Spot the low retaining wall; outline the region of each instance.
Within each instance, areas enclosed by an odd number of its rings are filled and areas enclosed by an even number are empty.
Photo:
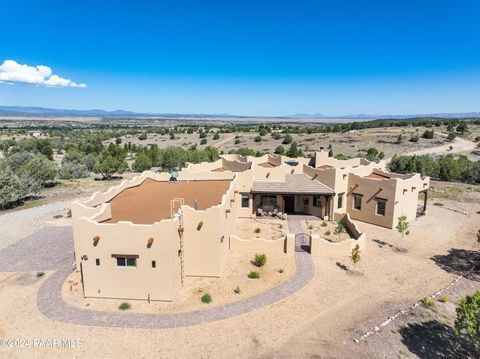
[[[285,253],[291,255],[294,253],[295,237],[289,234],[290,235],[286,235],[284,239],[272,240],[261,238],[242,239],[234,235],[230,235],[230,251],[237,252],[264,252]]]
[[[317,256],[336,257],[345,257],[350,256],[353,249],[357,245],[359,245],[360,251],[364,253],[366,249],[366,234],[360,231],[356,224],[352,222],[348,214],[346,213],[334,213],[334,220],[343,223],[347,229],[348,232],[351,233],[354,238],[337,243],[328,241],[317,234],[312,234],[310,238],[310,247],[311,255]]]

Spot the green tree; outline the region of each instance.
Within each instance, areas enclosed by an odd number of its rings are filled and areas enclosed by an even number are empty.
[[[25,151],[20,151],[14,153],[7,157],[7,161],[9,166],[10,166],[11,170],[15,172],[28,162],[33,159],[34,156],[30,153]]]
[[[283,141],[283,144],[288,144],[292,143],[293,139],[291,135],[290,134],[286,134]]]
[[[204,145],[207,144],[207,139],[206,138],[202,138],[200,142],[200,145]]]
[[[434,137],[434,131],[432,130],[426,130],[422,135],[423,138],[428,139],[433,139]]]
[[[149,170],[152,168],[152,161],[150,157],[149,157],[147,153],[142,151],[143,152],[139,152],[135,158],[135,160],[132,165],[132,169],[137,172],[141,172]]]
[[[6,209],[12,207],[20,202],[29,195],[37,193],[40,189],[39,184],[35,181],[33,181],[26,177],[17,175],[8,165],[7,161],[0,159],[0,209]]]
[[[281,145],[280,145],[276,147],[275,150],[275,154],[284,155],[285,153],[285,148]]]
[[[261,142],[262,140],[261,136],[257,136],[254,138],[254,142]]]
[[[93,170],[96,173],[102,175],[103,179],[111,179],[114,173],[122,174],[128,167],[128,166],[124,159],[117,157],[115,157],[107,152],[102,155],[99,162],[95,166]]]
[[[463,135],[468,131],[468,127],[466,123],[467,122],[461,121],[456,128],[456,131],[462,135]]]
[[[217,140],[220,139],[220,134],[217,132],[216,132],[213,137],[213,140]]]
[[[396,227],[396,228],[403,238],[404,236],[409,234],[409,221],[408,223],[407,218],[405,215],[401,215],[398,219],[398,223]]]
[[[21,176],[37,183],[41,186],[46,186],[44,185],[50,184],[54,181],[57,175],[57,168],[56,164],[52,161],[48,160],[46,156],[42,155],[38,155],[24,165],[18,170],[18,174]]]
[[[402,134],[399,134],[396,141],[396,144],[400,144],[404,141],[403,140]]]
[[[457,335],[466,339],[473,343],[478,349],[480,346],[480,289],[471,296],[468,295],[460,300],[456,309],[456,318],[454,326]]]
[[[449,132],[449,134],[447,136],[447,141],[451,142],[456,138],[456,134],[453,132]]]
[[[333,149],[331,148],[330,148],[328,153],[328,157],[333,157],[334,155]]]
[[[302,150],[298,148],[298,146],[296,142],[292,142],[291,145],[286,154],[289,157],[294,158],[301,157],[303,156],[303,152]]]

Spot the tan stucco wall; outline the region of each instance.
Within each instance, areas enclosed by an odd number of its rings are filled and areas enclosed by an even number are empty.
[[[285,236],[284,238],[276,240],[271,240],[260,238],[242,239],[234,235],[230,235],[230,250],[234,252],[251,253],[265,252],[276,253],[287,253],[287,237]],[[293,255],[293,252],[290,252],[289,255]]]
[[[76,220],[75,229],[76,254],[83,273],[84,291],[86,297],[100,297],[133,299],[172,300],[181,283],[180,262],[178,251],[180,247],[176,221],[164,221],[151,225],[136,225],[129,222],[121,222],[114,224],[101,224],[83,217]],[[111,254],[138,255],[137,267],[117,267],[116,260]],[[149,249],[147,245],[149,238],[155,239]],[[98,244],[94,245],[93,237],[99,237]],[[156,260],[156,268],[152,268],[152,260]],[[100,266],[95,265],[97,257],[100,261]],[[80,259],[84,256],[88,256],[88,260]]]

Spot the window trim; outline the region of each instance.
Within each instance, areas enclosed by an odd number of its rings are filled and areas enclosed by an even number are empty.
[[[386,215],[387,208],[387,204],[388,200],[384,198],[375,197],[377,198],[374,199],[376,203],[375,210],[375,214],[376,216],[385,217]],[[378,205],[382,200],[385,204],[384,208],[384,212],[383,214],[379,214],[378,211]]]
[[[137,255],[129,255],[115,254],[111,254],[112,258],[115,258],[116,262],[116,267],[119,268],[137,268],[138,265],[137,260],[140,257]],[[124,259],[124,265],[119,265],[119,259]],[[129,260],[133,260],[132,259],[134,260],[134,265],[130,265],[128,264]]]
[[[362,210],[362,206],[363,194],[353,193],[352,210],[356,211],[360,211]],[[355,208],[355,201],[356,197],[359,197],[360,199],[360,208]]]

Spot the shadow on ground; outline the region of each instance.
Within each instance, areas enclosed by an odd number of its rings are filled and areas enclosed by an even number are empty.
[[[423,323],[411,323],[404,327],[399,332],[402,337],[402,342],[408,349],[412,353],[422,359],[461,359],[480,358],[480,353],[466,341],[456,336],[451,327],[435,320],[431,320]]]
[[[466,276],[466,278],[471,280],[480,281],[480,252],[472,250],[460,249],[453,248],[448,251],[448,254],[444,255],[436,255],[431,258],[434,262],[444,270],[450,273],[461,275],[465,272],[475,267],[477,267],[473,271]]]

